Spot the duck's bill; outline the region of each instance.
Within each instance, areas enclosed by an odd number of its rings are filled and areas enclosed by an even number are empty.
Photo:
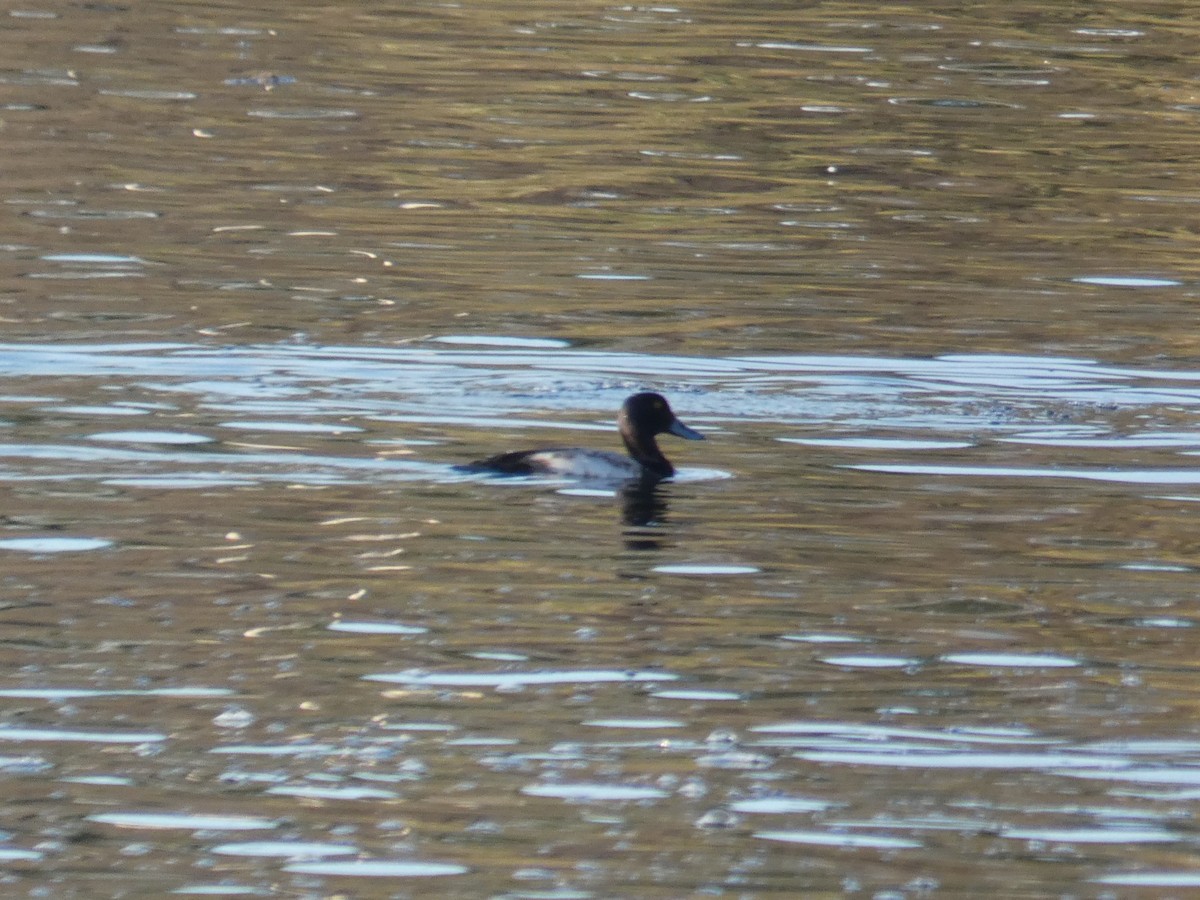
[[[666,431],[676,436],[689,440],[705,440],[703,435],[687,426],[677,419],[674,420]]]

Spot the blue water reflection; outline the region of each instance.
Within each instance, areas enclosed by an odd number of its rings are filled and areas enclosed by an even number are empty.
[[[1146,425],[1135,431],[1104,422],[1126,412],[1200,406],[1200,372],[1127,369],[1067,358],[953,355],[932,359],[775,356],[703,358],[600,352],[563,346],[562,342],[452,336],[419,347],[327,347],[287,344],[219,348],[184,344],[0,345],[0,375],[16,381],[35,379],[43,391],[57,378],[94,379],[98,401],[106,382],[121,382],[138,395],[116,406],[8,396],[31,414],[139,414],[148,428],[75,434],[58,444],[11,442],[0,446],[10,470],[0,476],[14,479],[69,474],[75,462],[89,467],[72,475],[129,484],[187,487],[289,478],[321,483],[369,480],[453,479],[452,473],[437,463],[436,443],[464,430],[544,429],[609,432],[611,412],[630,389],[649,385],[669,391],[690,418],[715,433],[759,427],[782,443],[902,457],[859,464],[864,471],[917,475],[1029,478],[1068,477],[1143,483],[1197,483],[1192,469],[979,466],[906,462],[903,457],[968,450],[980,445],[981,436],[1043,448],[1196,450],[1197,432]],[[341,440],[344,451],[335,453],[279,444],[288,437]],[[200,412],[220,418],[204,431],[179,429],[171,420]],[[422,434],[383,439],[378,433],[392,425],[424,426]],[[348,440],[375,452],[364,457]],[[680,477],[703,471],[685,465]]]

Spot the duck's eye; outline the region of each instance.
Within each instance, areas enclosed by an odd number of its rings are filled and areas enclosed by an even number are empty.
[[[664,407],[664,403],[660,400],[655,400],[653,404],[656,411],[661,411]]]

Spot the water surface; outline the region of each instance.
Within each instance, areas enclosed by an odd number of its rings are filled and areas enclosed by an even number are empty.
[[[301,6],[165,3],[133,6],[49,3],[8,11],[0,91],[6,231],[0,246],[0,578],[1,863],[7,895],[599,897],[762,896],[1155,896],[1193,886],[1200,757],[1195,656],[1200,367],[1196,344],[1195,28],[1188,17],[1130,2],[1080,9],[820,5],[416,4],[315,15]],[[616,448],[613,415],[628,392],[660,389],[706,443],[663,442],[680,475],[656,488],[466,475],[454,466],[491,452],[550,443]]]

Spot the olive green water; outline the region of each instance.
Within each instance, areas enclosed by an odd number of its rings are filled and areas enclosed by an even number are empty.
[[[0,882],[11,897],[285,896],[290,897],[1184,897],[1200,886],[1200,668],[1196,654],[1200,432],[1196,27],[1183,4],[868,5],[509,3],[312,6],[162,3],[38,4],[4,12],[0,72]],[[648,494],[564,481],[499,481],[458,473],[453,464],[538,443],[614,448],[613,416],[624,395],[660,389],[707,442],[663,441],[681,476]]]

